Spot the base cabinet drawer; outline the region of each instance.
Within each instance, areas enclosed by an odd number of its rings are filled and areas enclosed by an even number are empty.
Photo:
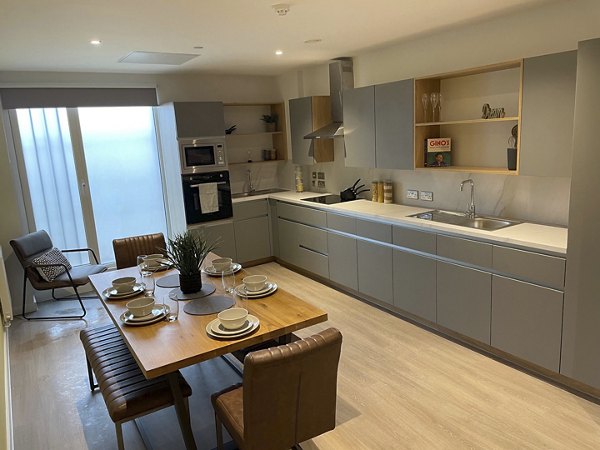
[[[433,259],[401,251],[393,250],[393,280],[394,302],[395,306],[419,317],[423,318],[432,322],[436,322],[436,261]]]
[[[492,314],[491,345],[501,350],[551,370],[558,372],[560,360],[563,299],[563,292],[538,286],[532,284],[494,275],[492,283]]]
[[[329,266],[327,254],[327,232],[283,219],[278,219],[279,251],[280,258],[284,261],[325,278],[329,278]]]
[[[302,206],[298,206],[282,202],[278,202],[277,207],[277,211],[278,217],[305,224],[323,228],[327,226],[326,212],[311,208]]]
[[[298,253],[297,266],[317,275],[327,279],[329,278],[329,267],[328,256],[299,246]]]
[[[328,233],[328,242],[329,274],[330,280],[341,285],[349,288],[358,291],[358,272],[357,249],[357,244],[356,239],[332,233]]]
[[[262,217],[254,218],[234,222],[235,240],[236,245],[237,261],[243,263],[257,260],[267,258],[271,255],[271,249],[269,227],[269,219],[267,215]]]
[[[393,304],[393,262],[392,249],[388,247],[369,242],[358,240],[357,245],[358,269],[358,291],[388,304]]]
[[[449,329],[490,345],[491,289],[491,274],[489,273],[445,262],[437,261],[437,323]]]
[[[493,268],[497,271],[512,277],[560,290],[564,289],[566,260],[562,258],[521,250],[493,245]]]

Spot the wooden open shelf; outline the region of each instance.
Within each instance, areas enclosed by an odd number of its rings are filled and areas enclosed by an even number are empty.
[[[439,125],[450,125],[473,124],[478,124],[500,122],[509,122],[513,121],[515,122],[519,121],[519,117],[506,117],[502,118],[478,119],[455,120],[451,121],[432,122],[422,123],[416,123],[415,126],[418,127],[430,126]]]
[[[257,161],[247,162],[241,162],[229,163],[229,166],[236,166],[249,165],[264,164],[275,163],[285,161],[284,159],[278,159],[274,160]]]
[[[234,132],[231,134],[227,134],[225,138],[236,137],[255,136],[272,135],[284,133],[281,131],[276,131],[274,132],[266,132],[246,133],[238,133]]]
[[[518,171],[499,168],[481,167],[455,166],[450,166],[446,167],[419,167],[414,170],[421,171],[429,171],[452,172],[460,172],[483,173],[493,174],[510,175],[518,175]]]

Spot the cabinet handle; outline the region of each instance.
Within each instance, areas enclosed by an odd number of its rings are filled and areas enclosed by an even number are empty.
[[[328,255],[324,253],[320,252],[305,246],[301,244],[299,244],[299,247],[303,249],[320,255],[323,256],[327,257]]]

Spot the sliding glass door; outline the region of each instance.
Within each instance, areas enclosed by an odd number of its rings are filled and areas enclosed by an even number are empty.
[[[102,262],[109,263],[113,261],[112,239],[156,232],[167,234],[162,184],[153,111],[151,107],[104,107],[71,109],[60,108],[42,109],[21,109],[10,112],[19,163],[19,174],[23,189],[30,230],[46,229],[58,248],[90,247],[96,250]],[[87,261],[73,260],[74,264]]]

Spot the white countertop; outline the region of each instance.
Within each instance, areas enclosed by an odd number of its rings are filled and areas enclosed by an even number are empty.
[[[433,208],[424,208],[395,204],[385,204],[377,203],[367,200],[358,200],[330,205],[301,201],[306,198],[324,195],[324,193],[307,192],[299,193],[292,191],[288,191],[255,196],[233,199],[233,203],[269,198],[333,212],[344,213],[363,218],[445,233],[468,238],[470,237],[494,243],[500,243],[562,256],[566,255],[568,231],[566,228],[536,224],[527,222],[494,231],[488,231],[424,220],[407,216],[431,210]]]

